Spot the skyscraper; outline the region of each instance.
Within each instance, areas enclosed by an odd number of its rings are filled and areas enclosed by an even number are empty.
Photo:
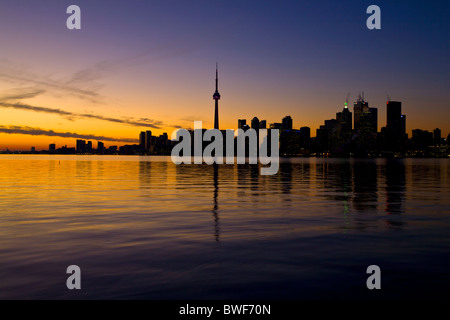
[[[387,141],[391,150],[394,151],[398,151],[400,148],[405,138],[406,130],[406,117],[401,115],[401,102],[395,101],[387,101],[387,123],[386,127],[387,135]]]
[[[357,100],[354,104],[354,128],[355,132],[359,132],[357,131],[360,130],[360,120],[361,116],[364,111],[369,109],[368,104],[369,103],[364,100],[364,96],[360,96],[362,95],[360,94]]]
[[[76,151],[77,153],[81,153],[82,154],[86,152],[85,149],[86,151],[86,141],[84,140],[79,139],[77,140],[76,141]]]
[[[246,119],[238,119],[238,129],[243,129],[243,128],[246,124]]]
[[[144,131],[142,131],[141,133],[140,131],[139,140],[139,144],[142,150],[145,150],[145,137],[146,135]]]
[[[257,130],[259,130],[260,126],[260,122],[258,118],[256,117],[254,117],[251,121],[251,128]]]
[[[338,137],[340,144],[345,143],[349,141],[352,135],[352,112],[349,111],[347,102],[346,101],[342,112],[340,112],[336,113],[336,119],[338,122]]]
[[[151,147],[152,136],[152,132],[148,130],[148,131],[145,132],[145,150],[148,151]]]
[[[101,154],[103,154],[104,150],[105,150],[104,145],[104,143],[99,141],[98,141],[97,148],[97,152]]]
[[[287,116],[282,119],[282,130],[292,130],[293,126],[293,122],[291,117],[289,116]]]
[[[215,100],[215,112],[214,125],[214,129],[219,129],[219,123],[218,104],[218,100],[220,100],[220,96],[221,97],[218,91],[218,67],[216,62],[216,72],[215,87],[216,87],[215,91],[213,95],[213,99]]]

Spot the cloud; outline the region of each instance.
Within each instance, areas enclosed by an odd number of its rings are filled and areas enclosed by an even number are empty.
[[[98,90],[101,86],[92,82],[80,83],[72,83],[69,79],[69,81],[61,79],[55,79],[47,75],[40,75],[32,73],[24,66],[19,65],[3,58],[0,62],[0,78],[8,82],[19,84],[32,85],[39,90],[58,94],[71,95],[81,99],[86,99],[95,103],[99,98]]]
[[[23,110],[46,113],[59,115],[64,117],[69,120],[73,120],[77,118],[92,119],[100,120],[105,121],[139,127],[147,127],[157,129],[161,129],[162,122],[146,118],[141,118],[140,120],[136,120],[132,118],[124,119],[110,117],[106,117],[101,115],[85,113],[78,113],[62,110],[62,109],[37,106],[33,106],[26,104],[17,102],[17,103],[2,102],[0,98],[0,107],[5,108],[9,108]]]
[[[81,134],[70,132],[56,132],[52,130],[47,130],[43,129],[24,126],[0,126],[0,133],[13,134],[19,134],[39,136],[53,136],[67,138],[73,138],[91,140],[99,141],[122,142],[128,142],[135,143],[139,141],[137,139],[121,138],[116,138],[103,136],[99,136],[92,134]]]
[[[28,66],[19,64],[7,59],[0,59],[0,79],[12,83],[18,84],[31,85],[50,94],[54,94],[58,96],[65,95],[69,95],[95,103],[101,99],[99,92],[103,85],[97,81],[114,74],[124,69],[141,65],[178,57],[195,51],[197,46],[190,42],[188,46],[183,45],[180,49],[179,44],[175,42],[164,45],[153,47],[138,53],[131,56],[105,60],[93,64],[77,71],[70,75],[58,79],[53,76],[49,75],[33,73]]]
[[[0,101],[16,100],[33,98],[46,92],[45,91],[45,90],[33,88],[19,88],[21,89],[16,89],[12,90],[12,92],[8,94],[0,96]]]

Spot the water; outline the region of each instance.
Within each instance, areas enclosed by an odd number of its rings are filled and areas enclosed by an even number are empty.
[[[284,159],[276,176],[260,176],[258,166],[242,165],[175,165],[166,157],[81,156],[51,156],[1,155],[0,163],[0,299],[259,299],[446,298],[450,297],[449,219],[450,209],[450,159],[365,160],[339,159]],[[82,273],[82,290],[71,291],[66,288],[66,268],[70,265],[79,265]],[[381,290],[368,290],[366,268],[374,264],[381,267]]]

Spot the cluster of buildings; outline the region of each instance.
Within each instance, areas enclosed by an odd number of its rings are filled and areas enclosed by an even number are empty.
[[[386,124],[378,133],[378,109],[370,107],[368,102],[364,100],[364,96],[359,96],[353,107],[353,114],[348,107],[348,102],[346,102],[342,111],[337,113],[335,119],[326,120],[322,126],[316,131],[316,138],[310,149],[313,153],[320,155],[365,157],[370,156],[374,157],[381,156],[447,156],[449,148],[446,141],[442,138],[440,129],[435,129],[433,133],[419,129],[413,130],[413,135],[411,139],[406,132],[406,115],[402,114],[402,103],[398,101],[386,101]]]
[[[411,139],[406,132],[406,115],[402,114],[402,103],[398,101],[387,101],[386,106],[387,121],[385,126],[378,132],[378,108],[370,107],[364,96],[360,94],[353,106],[353,113],[349,108],[347,100],[344,105],[342,111],[336,113],[336,117],[325,121],[316,131],[316,137],[311,137],[311,131],[310,127],[293,128],[293,119],[289,116],[284,117],[280,123],[271,123],[268,128],[265,120],[260,121],[256,116],[248,126],[246,119],[238,119],[238,128],[245,130],[251,128],[256,130],[263,129],[278,129],[280,133],[280,156],[330,156],[343,157],[420,156],[447,157],[449,153],[448,139],[441,138],[441,130],[437,128],[432,132],[418,129],[413,130]]]
[[[267,126],[267,120],[260,120],[255,116],[248,125],[246,119],[238,119],[238,129],[247,130],[251,128],[257,131],[264,129],[270,130],[275,129],[279,130],[279,156],[361,157],[404,156],[449,157],[450,134],[446,141],[441,136],[441,130],[437,128],[432,132],[416,129],[412,131],[412,136],[409,140],[406,130],[406,117],[402,112],[402,103],[398,101],[387,101],[386,106],[387,121],[385,126],[378,132],[378,108],[369,107],[369,103],[364,100],[364,93],[359,95],[353,106],[353,113],[349,109],[347,99],[341,112],[336,112],[336,117],[325,121],[316,131],[316,136],[311,138],[311,131],[310,127],[293,128],[293,119],[289,116],[284,117],[281,122],[273,123]],[[169,140],[167,133],[157,136],[153,136],[151,131],[144,131],[139,134],[139,144],[125,145],[120,147],[112,146],[106,149],[102,142],[98,142],[97,148],[94,149],[91,141],[77,140],[76,148],[63,147],[56,150],[54,143],[49,146],[48,153],[82,154],[170,155],[172,149],[178,142]],[[214,128],[219,130],[219,101],[221,96],[218,90],[218,70],[216,65],[215,91],[212,96],[215,104],[214,115]],[[268,136],[272,136],[269,131]],[[34,147],[31,152],[35,152]],[[220,131],[225,134],[224,130]]]

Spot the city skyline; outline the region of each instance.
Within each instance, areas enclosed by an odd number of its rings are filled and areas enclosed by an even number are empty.
[[[207,128],[214,128],[214,111],[211,107],[212,69],[217,60],[221,69],[221,91],[226,95],[221,100],[220,129],[235,128],[237,119],[251,119],[255,116],[270,123],[279,122],[284,115],[292,115],[295,128],[310,127],[313,136],[324,120],[341,110],[348,92],[352,93],[349,101],[356,101],[359,91],[364,91],[371,107],[378,108],[378,132],[386,123],[385,103],[389,99],[401,102],[408,117],[406,131],[410,137],[415,129],[430,130],[441,128],[443,138],[450,134],[448,126],[450,94],[446,90],[450,68],[447,57],[450,53],[448,44],[444,41],[449,22],[444,17],[446,3],[420,4],[379,2],[382,12],[382,30],[370,31],[365,26],[367,3],[356,4],[346,1],[338,4],[328,1],[310,4],[289,1],[276,7],[270,2],[263,1],[256,8],[246,3],[235,4],[199,2],[187,4],[180,2],[176,9],[169,4],[127,3],[127,11],[134,14],[123,16],[123,4],[112,0],[107,11],[100,4],[78,1],[83,17],[82,29],[73,32],[64,27],[66,3],[47,1],[46,7],[31,3],[25,8],[13,2],[1,9],[5,16],[0,21],[2,52],[0,60],[0,150],[28,150],[32,146],[42,150],[50,144],[73,145],[78,137],[94,136],[111,145],[120,145],[136,141],[136,132],[149,129],[157,135],[180,128],[190,129],[194,120],[201,120]],[[39,129],[42,134],[70,133],[68,138],[28,134]],[[221,17],[212,17],[207,13],[216,10],[221,12]],[[101,138],[124,141],[108,142]]]

